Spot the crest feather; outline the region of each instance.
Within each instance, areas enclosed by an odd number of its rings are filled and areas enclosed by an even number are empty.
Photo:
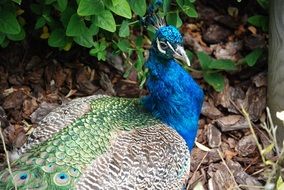
[[[146,15],[142,20],[144,25],[147,26],[151,25],[152,26],[157,30],[161,27],[164,26],[166,26],[166,22],[164,18],[159,16],[158,13],[158,9],[163,5],[163,1],[161,0],[154,0],[154,2],[148,7]]]

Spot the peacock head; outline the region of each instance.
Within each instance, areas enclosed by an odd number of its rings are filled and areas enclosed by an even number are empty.
[[[170,26],[163,26],[157,29],[154,40],[153,41],[153,47],[156,53],[156,55],[164,59],[172,59],[174,58],[179,60],[185,63],[189,66],[190,66],[190,62],[183,47],[183,38],[181,34],[177,28],[173,26],[169,25]]]

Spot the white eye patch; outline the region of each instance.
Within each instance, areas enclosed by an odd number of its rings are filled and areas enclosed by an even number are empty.
[[[177,52],[175,50],[169,42],[167,40],[167,43],[170,48],[173,52]]]
[[[157,37],[156,41],[157,47],[160,52],[164,54],[167,52],[161,48],[161,45],[159,40]]]

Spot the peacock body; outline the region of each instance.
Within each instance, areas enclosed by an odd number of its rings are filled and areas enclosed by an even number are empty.
[[[19,151],[22,156],[11,164],[12,175],[6,170],[0,173],[0,189],[27,189],[170,189],[181,189],[185,186],[189,171],[190,151],[193,146],[198,126],[198,120],[203,100],[203,92],[191,77],[174,59],[179,59],[189,63],[188,59],[182,46],[183,41],[180,33],[174,26],[159,26],[152,44],[149,57],[145,65],[149,70],[146,86],[149,92],[148,96],[137,99],[118,98],[98,95],[76,99],[54,110],[45,117],[29,138],[27,143]]]

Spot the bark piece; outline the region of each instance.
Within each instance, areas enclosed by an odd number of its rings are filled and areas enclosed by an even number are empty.
[[[227,29],[217,24],[213,24],[208,27],[203,35],[203,37],[204,41],[210,44],[213,44],[221,42],[226,40],[231,33],[230,30]]]
[[[236,147],[237,148],[235,148],[239,155],[243,156],[244,157],[254,153],[257,147],[256,144],[256,142],[252,134],[247,136],[246,136],[241,139],[238,143]]]
[[[255,76],[254,76],[252,80],[256,87],[260,87],[267,86],[267,74],[265,72],[261,72],[263,73],[260,73]]]
[[[246,173],[243,169],[241,165],[237,162],[235,162],[231,160],[227,160],[227,164],[228,166],[232,172],[234,176],[236,181],[238,184],[242,184],[250,186],[257,186],[262,187],[262,184],[255,178]],[[243,189],[251,190],[262,189],[260,188],[246,187]]]
[[[245,118],[240,115],[228,115],[230,116],[225,116],[217,119],[216,121],[215,119],[216,124],[220,127],[221,131],[224,131],[222,132],[237,130],[241,129],[245,129],[249,127],[248,123]]]
[[[211,148],[218,148],[221,144],[221,133],[214,125],[210,124],[209,123],[208,128],[207,135],[208,143]]]
[[[24,92],[20,90],[15,90],[17,91],[14,91],[6,97],[3,104],[3,108],[6,109],[17,109],[21,108],[22,105],[25,98],[25,94]]]
[[[217,190],[230,189],[234,189],[234,188],[236,185],[233,178],[232,177],[229,172],[225,165],[222,163],[215,163],[217,164],[213,164],[209,165],[209,167],[208,172],[211,177],[212,181],[211,179],[208,184],[208,189]]]
[[[246,93],[245,103],[244,108],[248,111],[250,118],[252,121],[256,121],[260,119],[261,116],[265,109],[266,105],[266,88],[264,87],[258,88],[251,86]]]
[[[31,114],[37,109],[38,105],[37,101],[35,100],[37,99],[31,98],[27,99],[25,99],[23,103],[23,112],[22,116],[27,119],[28,119]]]
[[[221,116],[222,116],[222,114],[215,106],[210,103],[206,101],[204,102],[203,103],[202,109],[201,111],[202,115],[203,115],[211,119],[215,119]]]
[[[257,35],[245,36],[244,42],[244,46],[251,50],[253,50],[257,48],[263,48],[266,44],[265,36],[263,35],[255,34]]]
[[[242,48],[242,43],[239,41],[235,41],[237,42],[229,42],[224,45],[222,44],[215,44],[210,46],[210,47],[213,51],[213,53],[217,59],[229,59],[233,61],[238,61],[241,57],[241,56],[239,52]]]

